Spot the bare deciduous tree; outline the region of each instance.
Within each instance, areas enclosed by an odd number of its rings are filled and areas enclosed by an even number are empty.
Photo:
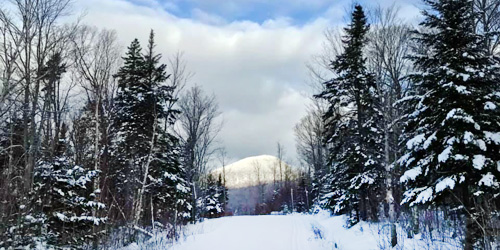
[[[491,55],[498,55],[499,51],[498,49],[500,44],[500,0],[474,0],[474,9],[476,13],[476,32],[484,35],[487,37],[485,45]]]
[[[34,165],[39,152],[41,136],[39,123],[40,119],[40,107],[42,82],[44,78],[44,73],[43,69],[50,56],[61,50],[74,32],[76,26],[61,27],[57,22],[60,17],[65,15],[71,4],[71,0],[35,0],[29,1],[11,0],[6,3],[11,7],[9,11],[4,8],[0,9],[0,20],[4,37],[4,42],[8,40],[6,44],[13,53],[10,58],[15,58],[14,65],[18,81],[23,89],[22,98],[23,142],[23,147],[26,153],[24,159],[25,167],[23,183],[25,192],[31,190]]]
[[[394,104],[403,97],[408,87],[408,81],[407,77],[411,69],[412,65],[409,61],[408,57],[411,45],[411,27],[403,21],[397,18],[398,14],[398,8],[394,5],[388,8],[377,7],[373,12],[372,18],[374,23],[370,33],[370,41],[368,49],[368,64],[377,81],[380,103],[384,122],[383,126],[384,132],[384,160],[386,175],[386,201],[389,206],[389,219],[391,222],[391,245],[395,246],[397,243],[396,226],[397,214],[396,215],[398,201],[394,196],[394,189],[398,185],[392,180],[398,180],[399,173],[395,173],[392,162],[400,156],[400,151],[398,143],[402,132],[400,119],[404,112]]]
[[[321,193],[322,185],[321,180],[329,171],[327,160],[327,153],[328,151],[324,141],[325,126],[323,119],[323,115],[325,111],[321,105],[314,105],[308,110],[308,114],[304,117],[301,120],[294,128],[297,151],[302,162],[306,165],[307,169],[308,178],[312,178],[315,185],[317,185],[315,192],[316,199],[318,199]]]
[[[227,202],[226,175],[226,168],[227,156],[227,152],[225,148],[223,147],[222,147],[218,149],[217,157],[221,166],[222,166],[222,181],[224,189],[223,188],[224,202],[224,211],[228,211],[226,209]]]
[[[181,141],[183,153],[183,159],[184,165],[187,171],[187,180],[192,184],[193,200],[195,203],[198,196],[197,191],[199,187],[199,178],[206,173],[208,164],[216,151],[215,145],[217,136],[222,127],[222,123],[217,121],[218,118],[221,113],[214,95],[206,95],[200,86],[194,86],[187,91],[179,100],[178,105],[181,112],[176,127],[176,132]],[[193,220],[196,212],[194,208],[196,204],[193,204]]]
[[[73,46],[72,48],[74,64],[74,73],[79,82],[86,94],[87,102],[86,106],[89,113],[94,116],[92,120],[94,127],[92,133],[94,154],[92,158],[94,170],[103,171],[101,164],[107,165],[108,158],[106,154],[109,132],[111,121],[111,113],[113,98],[116,89],[116,85],[112,74],[117,72],[120,61],[120,48],[117,42],[116,32],[107,30],[98,30],[97,28],[86,26],[82,26],[78,30],[73,39]],[[94,185],[94,189],[108,190],[100,186],[106,182],[101,183],[97,177]],[[90,164],[87,162],[78,162],[78,164]],[[84,152],[76,152],[79,154]]]

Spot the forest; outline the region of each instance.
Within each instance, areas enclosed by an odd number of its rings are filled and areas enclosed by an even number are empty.
[[[167,56],[157,49],[156,31],[150,30],[148,41],[133,39],[124,50],[115,31],[88,25],[73,17],[72,0],[0,0],[0,249],[115,249],[162,232],[172,241],[182,238],[184,227],[207,219],[233,215],[227,208],[229,197],[225,172],[212,169],[228,165],[227,149],[219,143],[218,136],[223,127],[217,96],[191,81],[192,74],[182,52]],[[409,237],[425,234],[432,239],[449,238],[459,239],[464,249],[498,249],[500,242],[500,0],[424,0],[419,25],[400,18],[398,6],[376,7],[351,4],[343,27],[333,27],[324,32],[323,50],[306,65],[310,78],[304,83],[311,91],[306,115],[294,125],[295,146],[298,154],[295,164],[299,171],[278,180],[276,175],[271,189],[260,184],[256,190],[268,190],[269,198],[261,198],[252,214],[291,213],[315,213],[319,208],[347,217],[345,227],[350,228],[362,222],[387,223],[388,229],[380,233],[390,238],[391,249],[401,241],[400,228]],[[276,155],[281,173],[284,147],[278,142]]]

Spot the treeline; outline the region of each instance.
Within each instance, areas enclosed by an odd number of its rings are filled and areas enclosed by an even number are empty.
[[[205,177],[208,161],[215,151],[215,139],[221,128],[216,119],[220,115],[215,97],[208,95],[198,86],[183,90],[191,75],[187,70],[181,54],[174,55],[169,61],[169,66],[163,64],[161,54],[156,51],[153,30],[144,48],[137,39],[132,41],[123,56],[114,31],[101,30],[78,23],[62,22],[61,18],[71,10],[71,0],[30,0],[26,1],[10,1],[0,7],[0,248],[13,249],[42,246],[60,248],[94,248],[105,246],[111,234],[121,235],[124,245],[158,229],[165,230],[171,239],[178,237],[181,226],[202,217],[215,217],[223,214],[227,200],[224,184],[219,177]]]
[[[298,151],[305,165],[311,169],[309,188],[315,203],[330,209],[335,213],[348,215],[348,227],[362,221],[384,220],[390,223],[391,246],[398,244],[397,226],[407,225],[407,236],[420,233],[420,215],[427,211],[441,211],[444,220],[455,220],[455,237],[463,237],[463,249],[491,249],[498,243],[500,228],[498,209],[500,204],[500,82],[499,60],[500,0],[425,0],[426,7],[422,12],[424,19],[417,28],[398,18],[397,8],[375,9],[368,17],[361,5],[354,6],[349,23],[342,31],[331,30],[326,33],[325,53],[317,57],[310,67],[316,92],[307,116],[296,126]]]

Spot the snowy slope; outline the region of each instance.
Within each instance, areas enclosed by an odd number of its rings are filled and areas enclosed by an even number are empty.
[[[277,157],[268,155],[260,155],[262,156],[257,156],[245,158],[229,165],[225,166],[226,178],[226,184],[228,188],[240,188],[259,185],[257,184],[260,179],[261,184],[273,182],[274,178],[279,181],[280,172],[279,165],[280,161]],[[297,172],[289,165],[282,161],[281,162],[281,172],[284,179],[286,169],[291,169],[293,174]],[[223,168],[219,168],[212,172],[216,175],[223,173]]]

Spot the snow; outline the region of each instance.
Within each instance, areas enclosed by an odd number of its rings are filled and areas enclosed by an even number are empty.
[[[482,151],[487,151],[486,143],[483,141],[485,140],[479,139],[474,141],[474,145],[478,146]]]
[[[494,110],[496,109],[496,105],[492,102],[489,102],[489,101],[485,103],[484,109],[487,110]]]
[[[462,94],[467,95],[471,94],[471,92],[467,90],[468,89],[464,86],[460,85],[459,86],[455,86],[455,90],[456,89],[458,93]],[[467,81],[470,76],[467,74],[462,74],[463,80],[466,81]]]
[[[438,193],[448,188],[452,190],[454,188],[455,184],[455,180],[449,177],[447,177],[436,184],[436,189],[435,187],[436,193]]]
[[[481,155],[474,155],[473,162],[473,166],[474,168],[479,170],[483,169],[486,160],[485,156]]]
[[[212,220],[208,220],[195,226],[191,229],[192,235],[183,241],[173,246],[172,250],[186,250],[209,249],[231,250],[235,249],[242,250],[263,250],[267,249],[271,250],[287,250],[294,249],[301,250],[316,249],[320,250],[325,249],[331,249],[331,245],[326,241],[317,238],[313,229],[313,225],[321,231],[321,225],[310,216],[293,215],[289,216],[273,215],[266,216],[244,216],[228,217]]]
[[[470,158],[461,154],[455,154],[453,157],[453,159],[458,161],[465,160],[469,159]]]
[[[485,131],[484,134],[485,138],[497,145],[500,145],[500,132],[492,133],[494,132]]]
[[[63,214],[58,212],[56,213],[55,214],[55,215],[58,219],[62,221],[66,221],[67,219],[67,217]]]
[[[402,177],[400,178],[400,182],[402,182],[403,183],[408,181],[409,180],[415,180],[417,176],[421,174],[422,173],[422,169],[419,165],[418,167],[416,167],[406,171]]]
[[[134,243],[120,250],[158,249],[185,250],[213,249],[222,250],[329,250],[333,249],[352,250],[366,250],[387,249],[390,242],[389,232],[390,226],[386,222],[374,223],[361,222],[350,228],[345,228],[347,216],[332,216],[322,209],[318,213],[313,215],[303,214],[277,215],[243,216],[226,217],[206,220],[200,223],[187,226],[183,233],[183,237],[173,244],[160,234],[143,243]],[[418,235],[411,239],[406,236],[405,230],[398,224],[397,228],[399,245],[394,249],[408,250],[413,249],[460,249],[459,246],[439,241],[431,242]]]
[[[278,176],[280,171],[279,166],[280,161],[277,157],[268,155],[261,155],[259,156],[248,157],[226,166],[225,165],[226,181],[226,186],[231,189],[253,186],[257,185],[259,181],[262,183],[272,183],[275,175]],[[296,169],[282,161],[281,162],[281,169],[283,177],[287,167],[291,168],[294,173]],[[212,173],[216,176],[223,173],[223,167],[214,170]],[[256,175],[258,171],[260,175]]]
[[[424,143],[423,148],[426,149],[430,146],[432,142],[436,140],[437,138],[436,136],[437,132],[435,132],[429,137],[428,137]]]
[[[449,158],[451,154],[452,147],[450,146],[449,146],[443,150],[438,156],[438,161],[442,163],[446,162]]]
[[[408,141],[406,145],[407,147],[407,149],[411,150],[415,148],[416,146],[421,144],[424,140],[425,142],[425,134],[420,134],[418,135],[417,135]]]
[[[424,190],[420,192],[414,202],[412,202],[412,206],[414,204],[422,203],[423,204],[427,202],[432,200],[433,196],[433,192],[432,188],[425,188]]]
[[[480,130],[480,128],[479,124],[476,123],[471,115],[470,115],[464,110],[460,108],[454,108],[448,112],[446,117],[441,124],[442,125],[444,126],[446,121],[452,119],[457,120],[461,120],[468,123],[473,124],[475,129]]]
[[[482,177],[478,184],[481,186],[496,187],[500,186],[499,185],[498,180],[496,180],[495,176],[489,172],[490,173],[488,173]]]
[[[464,134],[464,138],[463,140],[465,144],[467,144],[473,141],[474,137],[474,136],[471,132],[467,131]]]

